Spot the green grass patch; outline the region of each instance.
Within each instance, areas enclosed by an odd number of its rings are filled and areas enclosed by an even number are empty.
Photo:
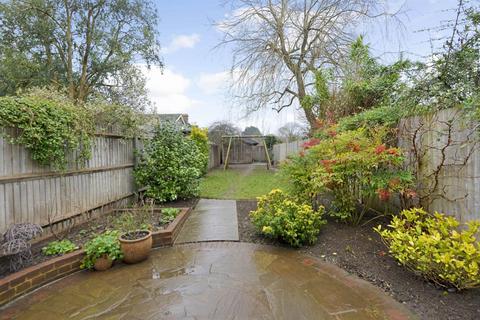
[[[221,169],[214,170],[208,173],[206,177],[202,179],[200,186],[200,197],[204,198],[223,199],[254,199],[269,192],[273,189],[278,188],[283,188],[286,184],[282,177],[272,170],[268,170],[264,167],[256,167],[252,169],[234,168],[225,170]]]

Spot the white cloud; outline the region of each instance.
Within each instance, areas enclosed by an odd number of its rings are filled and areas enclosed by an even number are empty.
[[[163,75],[159,67],[153,67],[149,69],[145,66],[139,66],[146,77],[147,81],[147,88],[149,92],[149,96],[151,100],[155,105],[158,113],[180,113],[185,112],[190,108],[198,104],[200,102],[188,97],[187,92],[191,83],[190,79],[169,69],[164,69]]]
[[[169,44],[164,48],[163,48],[162,52],[166,54],[172,53],[180,49],[187,48],[192,48],[200,41],[200,37],[198,34],[194,33],[195,34],[187,35],[183,35],[175,36]]]
[[[230,73],[226,71],[221,72],[213,73],[202,73],[197,81],[197,85],[204,93],[209,95],[218,93],[226,89],[230,78]]]

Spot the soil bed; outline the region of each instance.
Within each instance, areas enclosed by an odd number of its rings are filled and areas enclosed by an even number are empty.
[[[71,240],[76,246],[81,247],[89,240],[96,235],[110,229],[114,229],[114,220],[123,212],[115,211],[115,212],[98,217],[80,225],[74,227],[70,231],[63,239]],[[46,256],[42,254],[41,249],[56,238],[51,238],[41,242],[35,243],[32,247],[33,260],[29,266],[41,263],[57,256]],[[158,205],[154,208],[172,208],[195,207],[199,199],[188,199],[186,200],[179,200]],[[150,217],[150,225],[155,232],[164,228],[168,225],[161,222],[161,211],[156,209]],[[9,261],[5,256],[0,259],[0,279],[10,274],[9,265]]]
[[[398,301],[407,305],[421,319],[480,319],[480,289],[467,290],[459,293],[450,293],[438,288],[400,266],[394,259],[388,256],[388,251],[378,235],[371,228],[381,223],[377,220],[368,225],[355,227],[332,221],[323,226],[316,245],[299,249],[303,252],[334,264],[357,276],[366,280],[382,289]],[[256,201],[237,201],[237,211],[239,223],[239,231],[240,241],[285,246],[285,244],[264,237],[258,234],[249,220],[248,213],[256,208]]]
[[[146,237],[149,233],[145,231],[133,231],[135,232],[130,232],[125,234],[120,237],[122,240],[130,240],[128,241],[137,240]]]

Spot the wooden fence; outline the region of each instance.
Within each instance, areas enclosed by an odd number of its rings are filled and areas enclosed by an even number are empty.
[[[218,145],[214,144],[209,144],[209,153],[208,170],[213,169],[221,165],[221,149]]]
[[[399,136],[399,146],[406,152],[406,164],[417,176],[417,190],[421,196],[427,197],[421,204],[431,212],[436,211],[455,216],[461,221],[480,220],[480,146],[479,142],[480,136],[479,123],[467,120],[460,109],[446,109],[430,115],[406,118],[401,121],[398,128]]]
[[[267,157],[265,151],[265,147],[263,143],[263,140],[259,139],[258,144],[250,144],[239,138],[233,138],[230,148],[229,157],[229,164],[249,164],[255,162],[267,162]],[[225,139],[223,146],[222,157],[222,163],[224,163],[229,144],[229,140]]]
[[[120,135],[108,134],[96,134],[92,146],[92,158],[83,166],[76,164],[73,154],[65,171],[59,172],[47,166],[41,166],[31,159],[30,152],[22,146],[8,143],[4,138],[0,137],[0,232],[4,232],[9,225],[16,223],[30,222],[39,224],[43,226],[68,220],[73,217],[78,217],[85,213],[95,214],[122,203],[134,194],[135,188],[132,173],[135,161],[134,155],[135,143],[134,139],[123,139]]]
[[[29,150],[20,145],[10,144],[0,135],[0,234],[4,232],[11,224],[29,222],[39,224],[43,226],[54,224],[54,230],[60,231],[73,224],[82,222],[92,217],[97,216],[116,207],[125,205],[132,199],[136,191],[132,172],[135,165],[135,149],[140,151],[144,148],[142,140],[126,138],[116,134],[99,134],[95,135],[92,144],[92,157],[83,165],[77,164],[72,154],[65,170],[59,171],[47,166],[42,166],[32,160]],[[220,165],[221,157],[220,148],[213,144],[210,149],[209,170]],[[8,134],[16,134],[15,129],[9,130]]]
[[[480,220],[480,124],[469,121],[464,117],[461,110],[455,109],[446,109],[433,114],[406,118],[401,120],[398,127],[398,145],[403,149],[406,159],[405,166],[415,173],[417,184],[416,189],[421,197],[426,197],[422,202],[422,206],[431,212],[437,211],[454,216],[461,221]],[[296,141],[292,142],[274,145],[273,150],[275,164],[286,159],[290,155],[299,152],[304,141]],[[395,202],[388,204],[389,208],[398,208]]]
[[[274,161],[275,165],[286,159],[290,155],[298,153],[302,148],[303,142],[304,144],[306,140],[298,140],[291,142],[287,143],[275,144],[273,147],[273,158],[272,160]]]

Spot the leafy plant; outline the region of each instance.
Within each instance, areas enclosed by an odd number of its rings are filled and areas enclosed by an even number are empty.
[[[444,287],[454,287],[459,290],[480,287],[480,275],[479,271],[480,259],[480,246],[476,236],[480,229],[480,221],[471,221],[463,226],[453,217],[438,213],[430,214],[420,208],[414,208],[402,211],[399,216],[395,216],[386,230],[379,226],[374,230],[379,233],[389,248],[391,255],[407,268],[419,273],[426,279]]]
[[[203,129],[197,126],[192,126],[191,131],[189,138],[194,141],[198,148],[200,154],[198,162],[198,166],[202,173],[203,174],[207,173],[209,156],[208,133],[208,129],[205,128]]]
[[[137,137],[142,135],[140,127],[145,121],[145,118],[143,114],[135,110],[130,106],[112,103],[100,97],[96,97],[87,103],[86,106],[94,119],[96,129],[101,132],[112,132],[119,133],[127,138]]]
[[[52,165],[57,168],[65,168],[67,161],[67,155],[74,151],[79,150],[76,161],[84,161],[90,157],[91,136],[93,132],[92,118],[85,108],[79,106],[75,106],[66,99],[62,101],[60,97],[46,98],[36,92],[16,97],[10,96],[0,97],[0,127],[19,129],[18,134],[10,134],[7,130],[4,134],[10,143],[21,144],[31,151],[32,159],[43,165]]]
[[[82,262],[81,267],[82,268],[90,269],[94,267],[96,261],[100,258],[106,256],[112,260],[122,259],[123,255],[121,250],[120,243],[118,239],[119,235],[119,231],[106,231],[105,233],[98,235],[86,243],[84,247],[85,252],[85,256]]]
[[[141,157],[139,164],[134,173],[137,184],[146,188],[146,196],[162,202],[175,200],[179,198],[187,198],[198,195],[199,190],[199,184],[202,173],[200,169],[200,163],[204,162],[204,157],[194,141],[185,137],[173,124],[165,123],[157,127],[154,137],[146,147]]]
[[[123,232],[130,232],[138,230],[148,230],[152,229],[150,216],[147,208],[143,210],[137,210],[134,212],[122,212],[119,216],[115,217],[112,222],[114,229]]]
[[[161,221],[163,224],[167,224],[173,221],[177,216],[180,211],[180,209],[176,208],[163,208],[162,211],[162,216]]]
[[[383,65],[371,55],[369,46],[364,43],[363,37],[359,36],[351,45],[343,63],[337,67],[318,69],[315,73],[314,89],[311,95],[307,95],[301,102],[302,107],[314,111],[317,118],[323,121],[334,121],[343,117],[350,116],[368,111],[369,109],[386,108],[382,106],[391,106],[397,98],[397,94],[405,85],[401,80],[401,76],[411,65],[408,61],[400,60],[390,65]],[[378,112],[368,113],[365,118],[372,117],[381,124],[389,125],[396,113],[389,113],[385,123],[378,117]],[[312,129],[316,129],[317,125],[312,123]],[[353,123],[362,119],[352,119]],[[359,128],[350,126],[349,130]]]
[[[403,115],[400,109],[395,105],[385,105],[370,109],[369,109],[351,116],[345,117],[340,119],[338,123],[338,131],[355,130],[362,127],[369,128],[381,126],[392,127],[396,125],[399,121]]]
[[[314,138],[304,144],[304,150],[298,156],[294,156],[281,167],[283,173],[291,183],[293,194],[298,198],[315,204],[320,195],[330,194],[333,196],[332,207],[328,214],[342,220],[354,224],[360,223],[364,214],[369,207],[369,203],[375,196],[384,201],[389,200],[395,192],[408,196],[415,195],[409,188],[413,181],[411,173],[402,169],[403,159],[401,152],[398,148],[388,147],[382,142],[389,131],[383,128],[369,130],[362,128],[355,130],[337,133],[335,127],[331,127],[319,134],[320,138]]]
[[[65,254],[73,251],[78,249],[78,247],[74,243],[67,239],[63,239],[65,240],[57,241],[53,241],[49,243],[48,244],[48,245],[42,248],[42,253],[47,256],[52,255]]]
[[[321,226],[326,223],[322,218],[323,212],[323,207],[321,207],[315,212],[310,205],[297,202],[293,197],[289,196],[279,189],[274,189],[268,194],[258,198],[258,209],[250,213],[250,217],[253,224],[259,231],[265,235],[275,238],[279,238],[285,241],[295,248],[305,244],[311,244],[315,243]]]

